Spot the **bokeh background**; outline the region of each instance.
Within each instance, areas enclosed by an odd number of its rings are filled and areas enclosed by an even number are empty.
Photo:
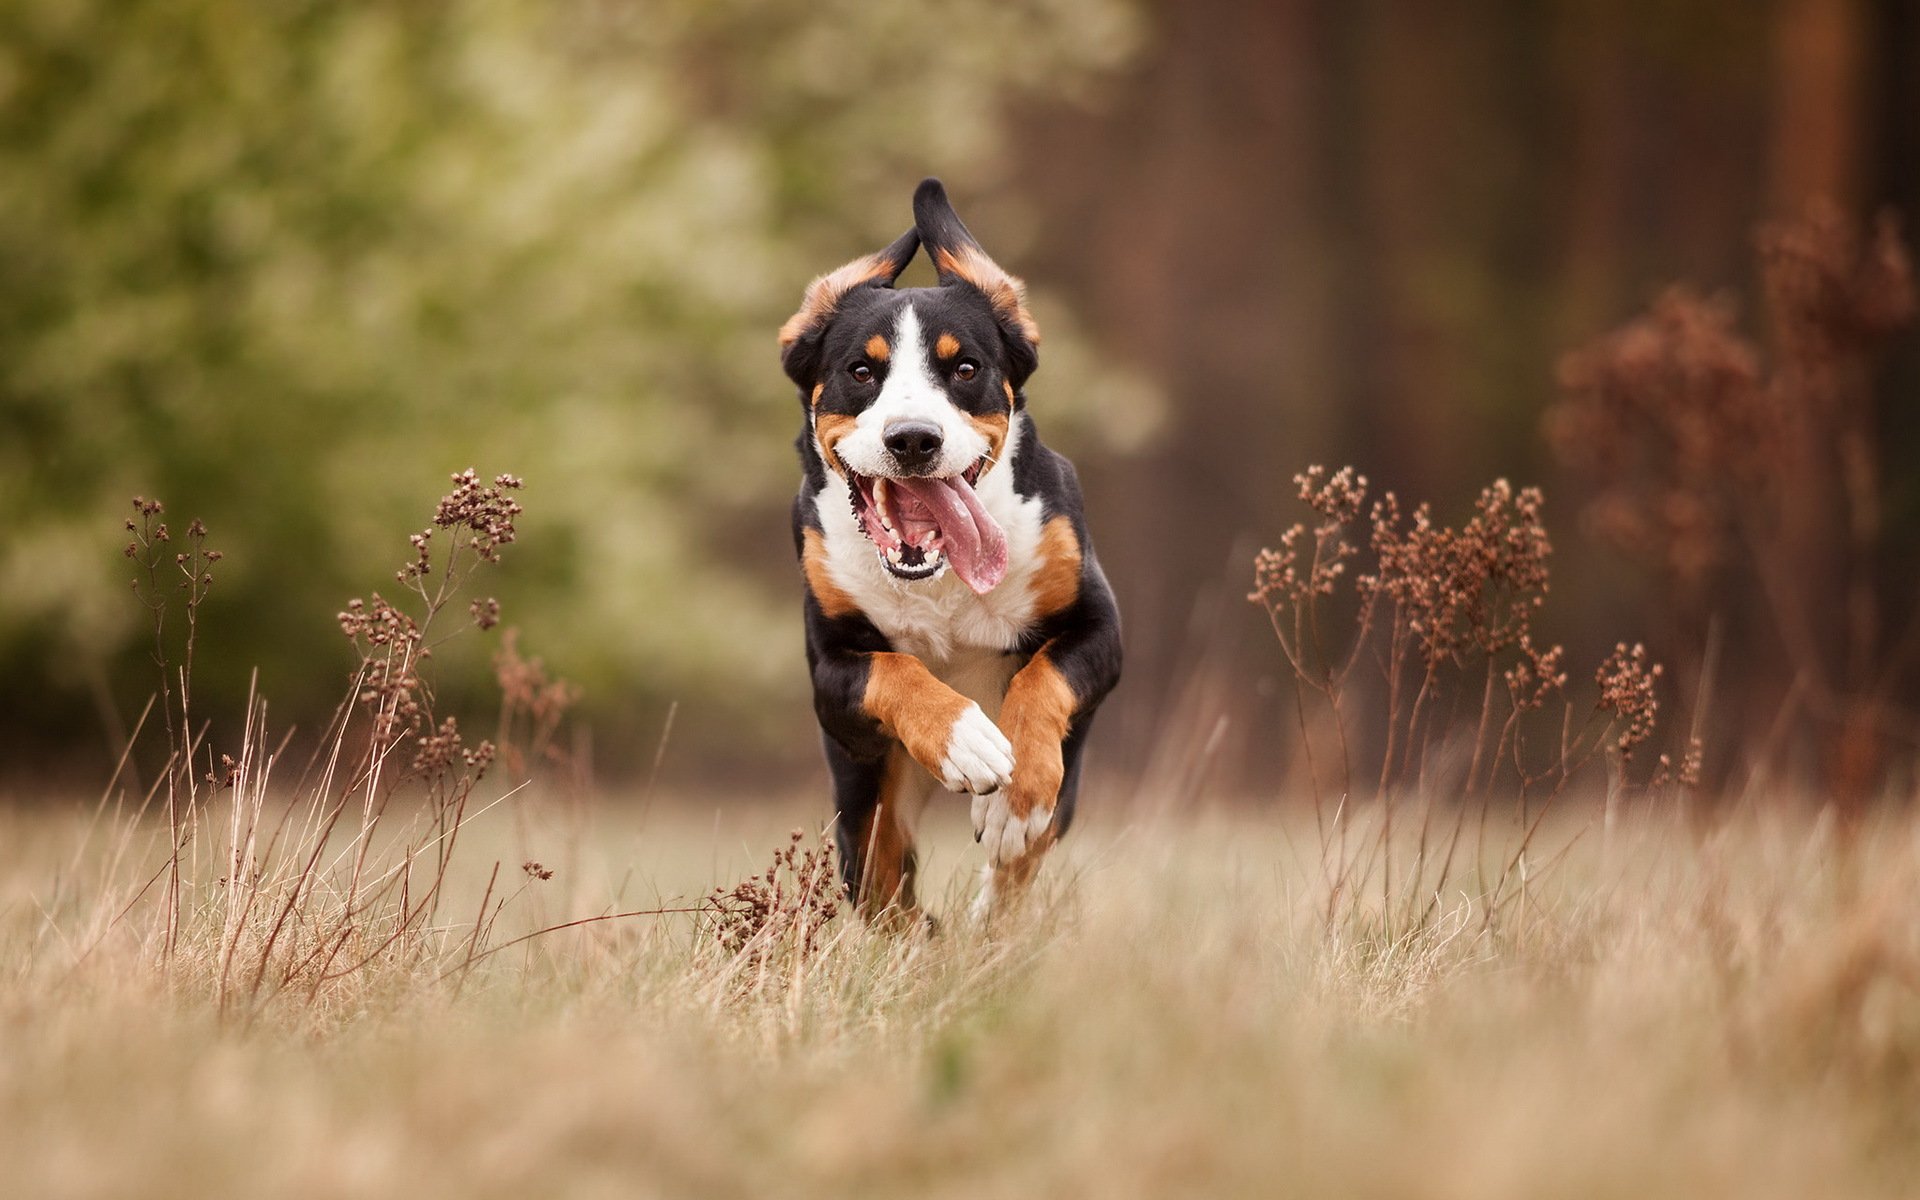
[[[1920,547],[1920,355],[1897,321],[1847,362],[1848,434],[1873,461],[1867,502],[1827,513],[1819,496],[1859,480],[1815,471],[1774,481],[1806,528],[1775,573],[1839,571],[1873,604],[1872,672],[1831,672],[1761,595],[1768,555],[1736,537],[1679,591],[1602,520],[1602,484],[1546,432],[1567,393],[1566,358],[1637,317],[1673,282],[1726,298],[1727,326],[1771,363],[1761,225],[1823,211],[1844,222],[1920,216],[1920,5],[1893,0],[1281,0],[747,3],[742,0],[446,0],[402,6],[280,0],[9,0],[0,6],[0,672],[0,753],[11,776],[105,773],[153,681],[121,530],[131,494],[160,495],[177,525],[199,516],[226,557],[203,620],[196,702],[203,714],[238,712],[255,669],[277,725],[319,725],[355,662],[333,614],[389,579],[456,469],[526,478],[520,539],[487,582],[526,651],[577,684],[595,765],[610,777],[650,770],[671,710],[674,730],[660,769],[680,787],[817,774],[787,520],[799,410],[772,338],[811,276],[898,234],[918,178],[940,174],[990,252],[1030,282],[1046,345],[1029,401],[1045,435],[1079,462],[1100,552],[1126,614],[1130,674],[1103,717],[1100,770],[1230,788],[1262,786],[1286,760],[1284,690],[1260,612],[1245,602],[1253,552],[1300,516],[1291,476],[1309,463],[1346,464],[1453,517],[1496,475],[1544,487],[1558,554],[1547,632],[1585,662],[1623,638],[1673,661],[1674,708],[1684,714],[1710,661],[1726,762],[1752,740],[1804,744],[1799,770],[1832,774],[1834,727],[1872,726],[1874,779],[1914,734],[1909,644]],[[486,647],[445,661],[447,689],[486,710]],[[1872,695],[1871,720],[1848,718],[1848,698]]]

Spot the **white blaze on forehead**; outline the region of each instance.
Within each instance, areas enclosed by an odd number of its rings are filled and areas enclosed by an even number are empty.
[[[945,476],[963,472],[989,450],[988,442],[966,419],[931,371],[921,323],[911,300],[901,305],[895,324],[886,377],[878,397],[856,420],[854,431],[838,442],[837,453],[847,468],[866,476],[892,476],[898,471],[883,443],[886,427],[903,420],[929,421],[941,429],[944,447],[932,475]]]
[[[886,423],[902,419],[921,419],[940,422],[942,409],[953,412],[949,400],[929,371],[919,320],[912,302],[903,305],[896,321],[887,378],[875,403],[862,420],[876,416]]]

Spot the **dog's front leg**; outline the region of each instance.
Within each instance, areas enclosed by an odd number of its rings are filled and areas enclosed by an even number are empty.
[[[854,637],[830,636],[809,628],[809,661],[813,677],[815,710],[823,731],[855,761],[879,764],[895,743],[952,792],[980,794],[1008,785],[1015,764],[1010,743],[977,704],[939,680],[913,655],[870,647],[885,644],[880,635],[862,622]]]
[[[1065,745],[1076,726],[1085,724],[1118,678],[1120,658],[1117,626],[1105,622],[1088,623],[1074,634],[1058,636],[1043,645],[1010,681],[1000,712],[1000,722],[1012,745],[1015,765],[1010,785],[996,794],[976,797],[972,808],[975,831],[996,868],[1026,863],[1023,879],[1056,834],[1053,821],[1066,770]]]
[[[1017,760],[1009,740],[977,704],[935,678],[922,662],[910,654],[879,652],[867,655],[867,676],[861,699],[861,709],[950,791],[977,794],[991,793],[1011,784]]]
[[[827,758],[835,780],[836,835],[847,892],[864,907],[912,906],[913,855],[911,817],[896,806],[907,756],[952,790],[965,793],[1008,785],[1015,764],[1007,741],[977,705],[938,680],[914,657],[881,649],[885,644],[877,631],[860,624],[834,628],[810,623],[809,650],[816,713],[827,739]]]
[[[1063,747],[1077,704],[1070,685],[1043,649],[1014,675],[1005,694],[1000,713],[1001,724],[1013,748],[1015,766],[1008,786],[994,794],[976,796],[971,807],[975,834],[995,867],[1014,863],[1049,840],[1054,810],[1064,773]]]

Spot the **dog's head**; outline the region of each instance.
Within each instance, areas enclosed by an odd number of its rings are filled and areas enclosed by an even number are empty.
[[[915,227],[883,250],[850,262],[809,285],[801,308],[780,330],[783,364],[807,404],[814,446],[826,466],[847,480],[856,519],[892,575],[907,580],[930,579],[948,565],[976,592],[988,592],[1006,572],[1005,534],[977,499],[974,484],[1001,459],[1026,378],[1037,368],[1038,331],[1025,306],[1023,283],[993,263],[954,212],[939,181],[929,178],[914,193]],[[923,245],[936,267],[938,287],[896,290],[894,282]]]

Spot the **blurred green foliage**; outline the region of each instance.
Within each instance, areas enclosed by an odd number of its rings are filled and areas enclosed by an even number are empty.
[[[695,697],[747,714],[802,693],[783,500],[794,486],[792,390],[778,370],[772,335],[811,275],[894,236],[907,222],[911,184],[932,172],[981,201],[1018,242],[1020,210],[1003,202],[1006,101],[1028,93],[1070,98],[1128,55],[1139,29],[1120,0],[911,0],[773,5],[702,0],[564,5],[488,0],[382,5],[296,0],[11,0],[0,12],[0,634],[9,722],[89,722],[87,693],[128,704],[147,687],[118,529],[129,494],[161,495],[180,524],[200,515],[226,556],[207,614],[201,696],[236,698],[258,664],[264,691],[298,714],[335,697],[350,656],[330,626],[345,598],[389,583],[453,470],[521,473],[528,512],[496,588],[528,644],[605,705]],[[1084,420],[1096,391],[1117,438],[1147,409],[1099,369],[1054,311],[1047,350],[1079,367],[1041,375],[1050,414]]]

